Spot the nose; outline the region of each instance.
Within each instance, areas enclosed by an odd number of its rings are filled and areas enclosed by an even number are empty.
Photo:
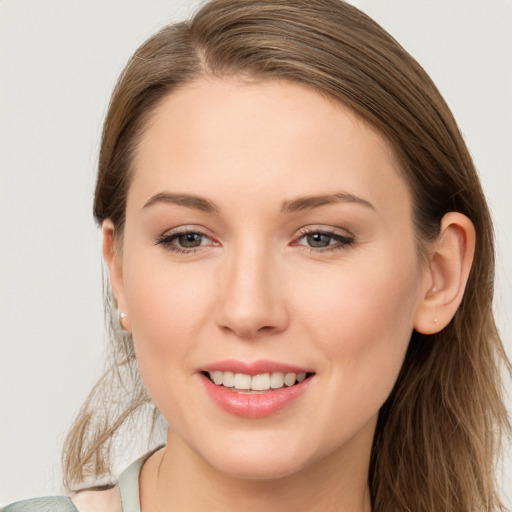
[[[221,329],[235,334],[239,337],[245,339],[256,339],[266,335],[276,334],[285,330],[289,322],[289,316],[284,292],[277,262],[261,248],[257,249],[249,247],[245,250],[240,250],[227,261],[220,275],[218,290],[219,294],[216,307],[216,321]]]

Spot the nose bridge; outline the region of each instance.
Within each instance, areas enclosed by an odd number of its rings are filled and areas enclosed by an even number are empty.
[[[220,295],[218,303],[219,310],[217,320],[220,326],[233,332],[244,338],[249,338],[257,336],[263,332],[276,332],[285,328],[288,321],[284,298],[279,281],[278,262],[270,247],[256,239],[246,239],[233,247],[226,259],[219,287]]]

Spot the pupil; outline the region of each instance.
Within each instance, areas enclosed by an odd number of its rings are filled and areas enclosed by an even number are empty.
[[[181,246],[186,247],[196,247],[200,245],[201,243],[201,235],[200,235],[196,233],[188,233],[183,235],[179,236],[179,242]]]
[[[308,242],[310,246],[315,247],[323,247],[328,246],[331,238],[331,236],[326,234],[318,233],[313,233],[315,234],[308,235]]]

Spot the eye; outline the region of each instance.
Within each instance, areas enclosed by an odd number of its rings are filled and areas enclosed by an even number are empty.
[[[194,252],[194,250],[203,246],[216,245],[216,244],[212,239],[202,232],[186,229],[184,230],[178,230],[170,233],[166,233],[157,240],[157,244],[162,246],[172,251],[185,253],[188,252]]]
[[[302,231],[300,238],[298,238],[296,244],[310,248],[313,250],[332,249],[342,249],[354,243],[353,237],[334,232],[335,231],[319,230],[311,230],[307,229]]]
[[[182,234],[174,236],[174,242],[181,247],[189,248],[198,247],[204,244],[205,238],[202,234],[193,232]]]

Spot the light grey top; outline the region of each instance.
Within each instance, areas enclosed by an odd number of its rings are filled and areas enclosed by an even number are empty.
[[[133,463],[120,474],[119,481],[119,488],[121,496],[122,508],[122,512],[141,512],[139,494],[139,474],[144,463],[151,454],[141,458]],[[61,496],[54,496],[31,499],[22,501],[11,504],[0,510],[0,512],[79,512],[69,497]]]
[[[142,457],[144,458],[139,459],[126,468],[121,474],[119,478],[119,488],[121,496],[122,508],[122,512],[141,512],[140,506],[139,489],[139,477],[141,469],[148,456]]]

